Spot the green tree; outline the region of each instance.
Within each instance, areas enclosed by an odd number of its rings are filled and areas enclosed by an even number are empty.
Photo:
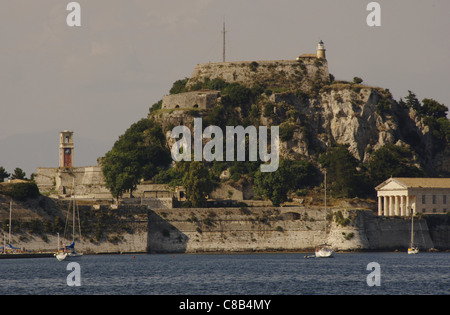
[[[284,141],[288,141],[292,139],[294,134],[294,128],[295,130],[294,124],[290,123],[284,123],[280,125],[279,134],[281,140]]]
[[[255,192],[260,195],[262,195],[271,200],[274,206],[278,206],[287,200],[287,196],[290,191],[294,191],[301,188],[308,187],[314,184],[317,176],[317,171],[313,165],[306,161],[302,161],[282,160],[276,172],[269,172],[263,173],[259,171],[256,172],[254,180],[255,184]]]
[[[178,80],[174,82],[172,87],[169,92],[171,94],[175,94],[182,93],[187,91],[186,87],[187,81],[188,83],[189,78],[183,78],[185,79]]]
[[[358,77],[354,77],[353,80],[353,82],[357,84],[361,84],[363,81],[364,80]]]
[[[413,154],[411,150],[403,147],[397,146],[393,144],[387,144],[374,152],[367,163],[367,173],[372,185],[376,186],[391,177],[419,177],[424,176],[424,172],[415,166],[413,164]]]
[[[450,143],[450,121],[449,119],[445,117],[441,117],[436,120],[436,122],[438,126],[438,132],[436,136],[440,139],[446,140],[447,144]]]
[[[151,114],[162,108],[162,100],[159,100],[159,101],[153,104],[149,109],[149,113]]]
[[[445,105],[441,104],[434,100],[426,98],[422,100],[422,112],[424,115],[432,117],[437,119],[439,118],[446,117],[446,113],[448,109]]]
[[[3,194],[11,197],[16,200],[25,200],[29,198],[35,198],[39,196],[40,194],[39,190],[37,186],[34,182],[20,182],[22,183],[18,183],[10,184],[8,185],[3,187],[2,192]]]
[[[248,104],[251,101],[252,93],[251,89],[248,88],[237,83],[233,83],[228,85],[223,89],[222,104],[236,107]]]
[[[202,162],[195,161],[193,162],[186,162],[177,164],[178,171],[183,174],[181,182],[186,190],[186,195],[189,202],[192,207],[206,207],[207,196],[217,187],[217,183],[210,177],[210,173],[208,169]]]
[[[414,109],[418,114],[421,114],[421,106],[420,102],[417,98],[415,94],[409,90],[408,91],[408,96],[405,97],[406,102],[405,102],[407,107]]]
[[[326,168],[327,174],[327,180],[332,193],[336,196],[348,197],[352,197],[364,195],[367,190],[367,185],[364,180],[363,174],[357,173],[357,168],[359,164],[355,157],[348,151],[348,146],[339,144],[339,145],[333,147],[329,147],[326,152],[320,156],[319,161],[322,167]]]
[[[106,188],[109,188],[114,197],[118,198],[122,196],[124,192],[129,191],[131,194],[141,179],[149,179],[156,175],[162,167],[166,167],[171,161],[170,153],[165,146],[165,138],[160,125],[149,119],[142,119],[131,126],[116,142],[113,147],[105,156],[102,160],[102,169],[105,179]]]
[[[3,181],[11,175],[7,172],[6,171],[4,167],[0,167],[0,182],[5,182]]]
[[[106,154],[102,162],[102,169],[105,179],[105,184],[115,198],[120,198],[124,192],[134,190],[140,179],[139,166],[133,155],[125,152],[121,152],[113,149]]]
[[[14,172],[11,177],[13,179],[19,179],[24,180],[26,176],[26,173],[20,168],[16,168],[15,167]]]

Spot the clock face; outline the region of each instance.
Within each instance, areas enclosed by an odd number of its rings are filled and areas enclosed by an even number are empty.
[[[70,154],[71,153],[71,149],[65,149],[65,154]]]

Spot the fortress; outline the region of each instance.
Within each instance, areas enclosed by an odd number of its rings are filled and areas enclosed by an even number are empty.
[[[204,81],[219,78],[229,83],[238,83],[249,88],[259,85],[271,89],[286,89],[308,92],[314,83],[330,82],[324,44],[321,40],[317,46],[316,54],[304,54],[299,56],[294,60],[250,61],[207,63],[197,65],[187,83],[186,87],[192,90],[188,92],[164,96],[162,102],[162,109],[189,109],[193,108],[208,109],[216,105],[221,96],[220,91],[212,90],[196,90],[195,85]],[[110,191],[106,188],[101,166],[74,167],[74,149],[73,132],[66,130],[60,133],[59,157],[60,163],[59,167],[51,168],[38,167],[34,178],[41,192],[58,198],[70,197],[75,186],[77,198],[104,200],[113,200]],[[160,185],[138,185],[137,189],[133,194],[138,197],[145,198],[149,196],[160,204],[162,199],[163,207],[169,207],[172,199],[182,200],[183,190],[171,192]],[[211,197],[220,199],[225,195],[224,191],[233,191],[233,200],[243,200],[245,193],[228,186],[213,193]]]
[[[213,80],[219,78],[229,83],[238,83],[249,88],[251,88],[258,85],[273,89],[284,88],[296,89],[305,92],[309,92],[312,86],[311,82],[329,82],[329,73],[324,44],[321,40],[318,44],[316,54],[303,54],[299,56],[294,60],[247,61],[239,61],[198,64],[195,68],[188,81],[186,87],[192,91],[177,94],[167,95],[163,96],[162,109],[191,108],[208,109],[214,106],[220,97],[220,91],[210,90],[195,90],[197,84],[201,84],[206,80]]]
[[[202,90],[198,91],[195,91],[163,96],[162,109],[188,108],[194,108],[207,109],[212,107],[217,101],[220,96],[220,91]]]

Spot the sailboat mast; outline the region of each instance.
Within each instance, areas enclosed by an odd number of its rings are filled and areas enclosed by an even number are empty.
[[[411,248],[412,248],[414,243],[413,236],[414,235],[413,230],[414,229],[413,226],[413,220],[414,214],[412,210],[411,211]]]
[[[325,188],[325,213],[327,209],[327,176],[326,178],[327,174],[326,169],[325,171],[325,186],[324,184]]]
[[[327,227],[327,173],[325,168],[324,177],[325,175],[324,181],[325,181],[324,185],[325,191],[325,235],[326,237]]]
[[[11,245],[11,236],[12,220],[12,197],[10,201],[10,206],[9,221],[9,242]]]
[[[74,243],[75,227],[75,178],[73,178],[73,227],[72,240]]]
[[[223,26],[223,32],[222,30],[223,38],[223,62],[227,61],[226,60],[226,36],[225,38],[226,34],[225,21],[224,19]]]

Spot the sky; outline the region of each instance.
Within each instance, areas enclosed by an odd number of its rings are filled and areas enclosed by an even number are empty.
[[[66,20],[68,0],[4,0],[0,5],[0,164],[10,173],[17,167],[22,168],[28,177],[39,167],[59,167],[59,132],[65,130],[74,131],[74,166],[97,166],[97,159],[110,150],[118,138],[130,125],[147,116],[150,107],[168,93],[174,81],[190,76],[196,64],[222,61],[222,25],[226,21],[226,61],[280,60],[293,59],[304,53],[315,53],[318,40],[324,40],[329,69],[336,79],[351,80],[356,76],[361,77],[365,84],[389,89],[397,101],[411,90],[419,99],[432,98],[448,107],[450,103],[450,18],[450,0],[379,0],[381,11],[381,26],[368,26],[366,19],[371,12],[366,7],[372,1],[360,0],[138,0],[80,0],[81,26],[68,27]]]

